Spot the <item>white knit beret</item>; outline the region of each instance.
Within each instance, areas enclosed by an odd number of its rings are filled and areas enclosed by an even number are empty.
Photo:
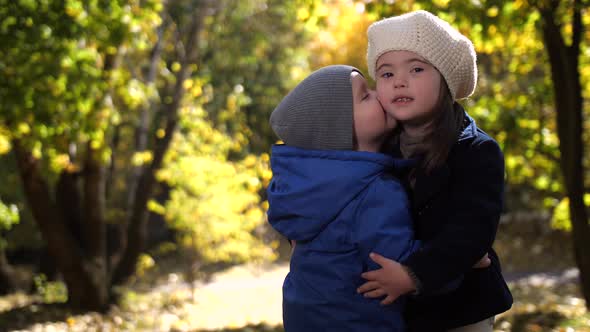
[[[374,22],[368,29],[368,46],[367,57],[369,74],[374,80],[376,75],[376,64],[380,56],[389,51],[400,50],[413,52],[423,57],[439,70],[446,81],[454,100],[467,98],[474,92],[477,79],[476,55],[473,43],[445,21],[426,11],[420,10]]]

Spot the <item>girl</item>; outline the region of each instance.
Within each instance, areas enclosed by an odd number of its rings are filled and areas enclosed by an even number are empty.
[[[368,65],[370,74],[376,81],[378,97],[386,112],[398,120],[402,129],[399,138],[387,151],[397,157],[421,159],[420,164],[409,173],[405,180],[409,188],[417,239],[424,241],[424,247],[403,260],[392,260],[373,253],[371,257],[382,268],[361,275],[367,280],[357,291],[370,298],[384,297],[382,304],[389,304],[402,294],[414,293],[408,304],[406,316],[410,331],[493,331],[493,316],[509,309],[512,303],[512,296],[502,276],[498,257],[492,248],[503,204],[504,159],[498,144],[477,126],[456,101],[470,96],[474,91],[477,78],[476,56],[472,42],[452,28],[448,23],[425,11],[418,11],[376,22],[368,28]],[[434,290],[462,275],[464,279],[456,290],[443,294],[433,294]],[[481,269],[470,269],[485,253],[489,253],[491,266]]]

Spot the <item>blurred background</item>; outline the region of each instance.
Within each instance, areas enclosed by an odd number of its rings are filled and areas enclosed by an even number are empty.
[[[590,207],[590,9],[586,0],[487,0],[375,1],[331,0],[0,0],[0,294],[0,331],[281,331],[281,283],[288,270],[289,245],[267,226],[265,188],[270,181],[269,149],[276,140],[267,122],[271,110],[291,88],[313,70],[328,64],[351,64],[366,72],[366,27],[375,20],[424,8],[448,21],[474,42],[478,54],[479,80],[475,96],[463,102],[472,117],[502,145],[506,160],[506,205],[495,245],[516,301],[512,309],[496,318],[497,331],[590,331]]]

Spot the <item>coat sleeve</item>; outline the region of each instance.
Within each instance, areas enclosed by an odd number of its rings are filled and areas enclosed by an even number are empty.
[[[367,193],[361,201],[357,211],[355,227],[351,228],[351,238],[359,247],[361,258],[365,265],[365,271],[381,268],[369,258],[369,253],[374,252],[397,261],[404,259],[419,247],[419,242],[414,239],[414,235],[407,196],[401,184],[395,180],[381,178],[367,188]]]
[[[402,263],[407,266],[415,273],[422,286],[421,292],[426,295],[433,292],[471,270],[473,265],[487,252],[491,249],[496,233],[503,204],[504,178],[504,158],[500,149],[496,142],[490,139],[477,144],[473,143],[464,150],[456,152],[463,154],[457,163],[451,165],[452,180],[448,205],[436,210],[436,215],[429,216],[434,219],[439,218],[444,225],[439,232],[420,249]]]

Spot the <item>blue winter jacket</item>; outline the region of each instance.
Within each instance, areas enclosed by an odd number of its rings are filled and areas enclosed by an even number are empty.
[[[376,153],[345,151],[308,150],[276,144],[272,148],[271,163],[273,178],[267,191],[269,203],[268,219],[272,226],[284,236],[297,242],[290,264],[290,269],[283,286],[283,321],[286,332],[333,331],[404,331],[402,314],[404,298],[399,299],[391,305],[385,306],[380,305],[380,299],[368,299],[356,293],[356,289],[364,283],[360,273],[379,268],[369,257],[369,252],[375,252],[398,261],[403,260],[419,246],[414,239],[408,201],[403,187],[391,173],[397,168],[407,166],[409,162]]]

